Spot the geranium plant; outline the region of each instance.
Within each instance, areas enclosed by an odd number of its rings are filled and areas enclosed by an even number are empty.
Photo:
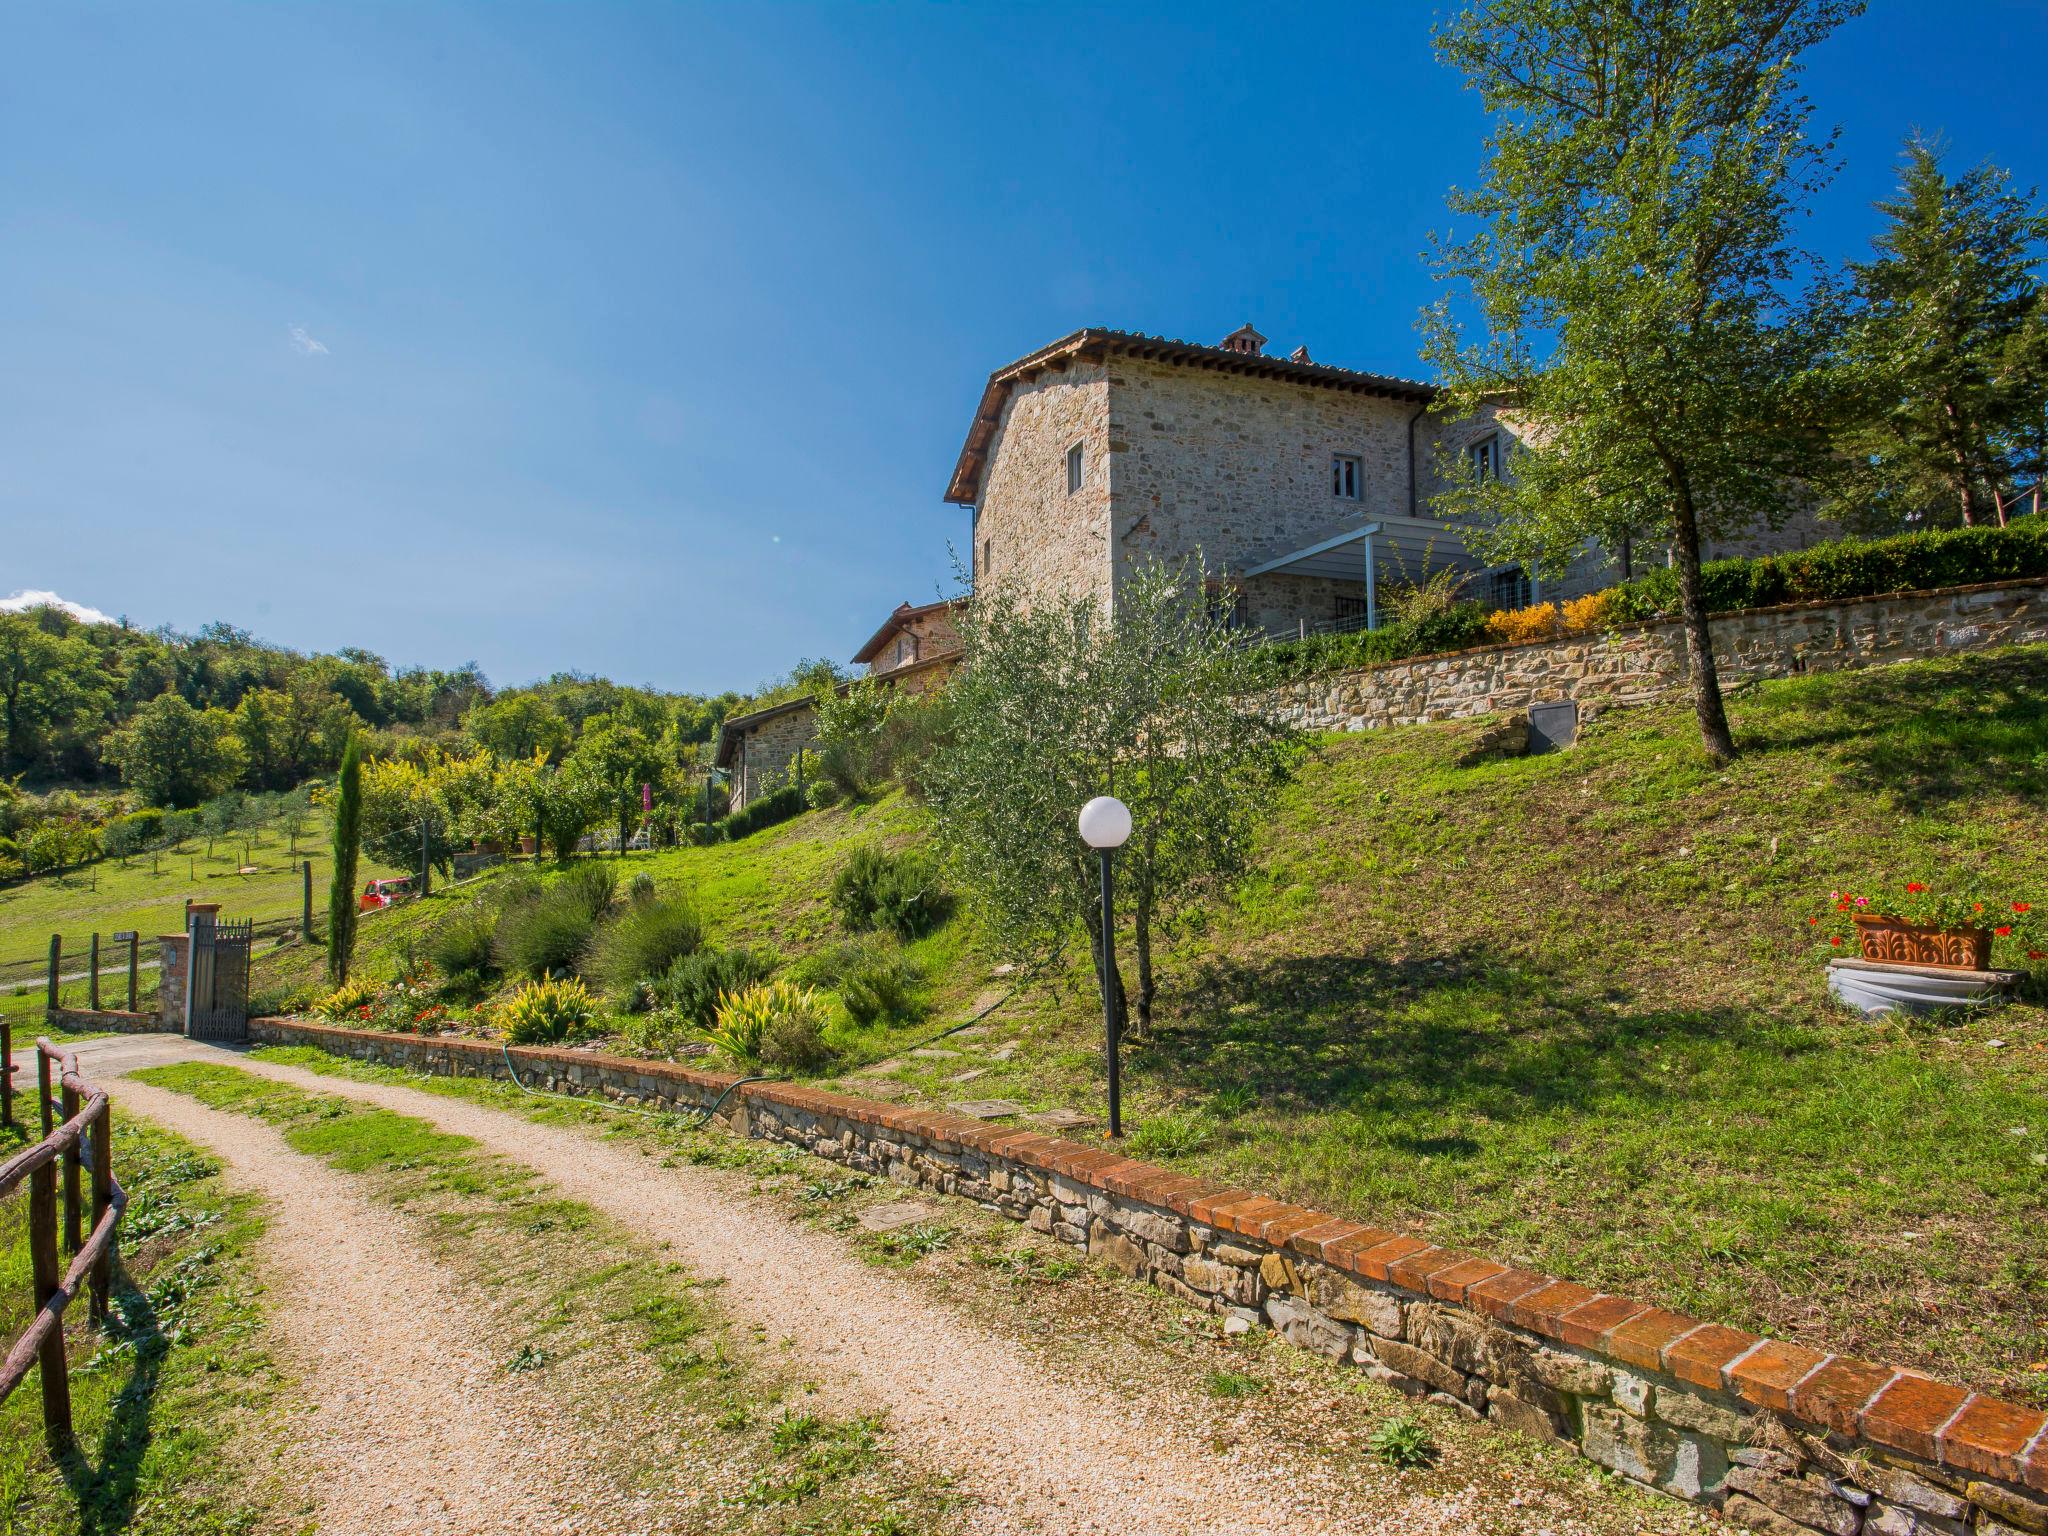
[[[1860,948],[1856,919],[1884,920],[1947,933],[1975,930],[1991,935],[1993,956],[2009,964],[2048,959],[2048,933],[2034,904],[2026,899],[1988,893],[1978,889],[1937,890],[1925,881],[1908,881],[1862,893],[1845,889],[1829,892],[1826,906],[1806,919],[1815,940],[1832,951],[1855,952]]]

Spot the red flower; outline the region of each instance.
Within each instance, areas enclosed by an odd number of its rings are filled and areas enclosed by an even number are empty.
[[[1978,912],[1983,911],[1983,903],[1977,902],[1978,903],[1973,903],[1972,910]]]
[[[1924,884],[1917,882],[1908,882],[1906,886],[1907,893],[1916,894],[1923,892],[1926,888]]]
[[[1841,945],[1842,941],[1840,936],[1831,936],[1831,945],[1837,947]]]
[[[1994,932],[1997,936],[2004,937],[2011,935],[2012,929],[2010,925],[2002,925],[1995,928]]]
[[[1810,925],[1817,925],[1819,920],[1817,916],[1810,916],[1808,920]]]
[[[2012,910],[2016,913],[2024,914],[2031,910],[2031,903],[2015,901],[2012,905]]]

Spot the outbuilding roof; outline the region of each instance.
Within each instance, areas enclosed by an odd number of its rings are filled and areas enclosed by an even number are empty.
[[[1314,363],[1305,359],[1270,357],[1261,352],[1201,344],[1119,330],[1092,327],[1078,330],[991,373],[944,498],[952,504],[971,505],[975,500],[987,454],[1011,387],[1047,371],[1063,370],[1077,359],[1093,360],[1115,354],[1244,376],[1287,379],[1311,385],[1426,404],[1436,399],[1438,388],[1425,382]]]
[[[867,663],[880,653],[890,638],[912,621],[941,610],[952,608],[964,602],[964,596],[917,605],[902,603],[892,612],[881,627],[851,658],[854,663]]]

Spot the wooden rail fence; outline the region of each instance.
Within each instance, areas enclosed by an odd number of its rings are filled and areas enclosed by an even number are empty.
[[[108,1094],[79,1074],[76,1057],[40,1037],[36,1043],[37,1095],[43,1137],[0,1164],[0,1198],[29,1181],[29,1233],[36,1316],[0,1361],[0,1404],[4,1402],[39,1361],[46,1438],[54,1452],[71,1448],[74,1441],[62,1315],[82,1287],[89,1287],[91,1317],[98,1321],[107,1317],[116,1232],[128,1199],[111,1168],[111,1109]],[[8,1069],[0,1074],[0,1123],[14,1124],[12,1027],[0,1020],[0,1057]],[[62,1244],[74,1257],[60,1274],[59,1183],[62,1189]],[[89,1175],[92,1218],[89,1232],[84,1229],[84,1178]]]

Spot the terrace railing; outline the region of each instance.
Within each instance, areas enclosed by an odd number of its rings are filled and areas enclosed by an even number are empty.
[[[81,1076],[75,1056],[40,1037],[36,1043],[37,1093],[42,1137],[0,1164],[0,1198],[29,1182],[28,1223],[35,1315],[0,1363],[0,1403],[4,1403],[39,1362],[46,1439],[54,1452],[61,1452],[75,1445],[62,1316],[82,1288],[89,1288],[91,1316],[102,1321],[107,1315],[116,1235],[128,1199],[111,1168],[111,1108],[108,1094]],[[13,1123],[12,1026],[0,1020],[0,1051],[5,1057],[0,1113]],[[73,1256],[69,1267],[60,1271],[60,1185],[62,1244]],[[86,1229],[84,1178],[90,1176],[91,1224]]]

